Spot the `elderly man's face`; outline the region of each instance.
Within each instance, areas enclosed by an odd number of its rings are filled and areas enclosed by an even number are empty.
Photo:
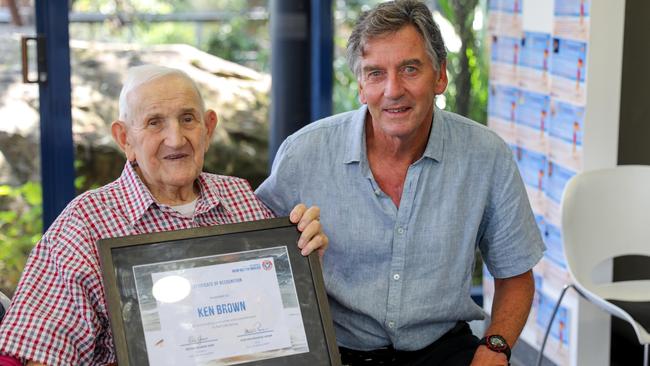
[[[169,75],[145,83],[130,92],[127,100],[130,108],[129,121],[124,123],[125,131],[123,148],[129,161],[136,161],[138,166],[137,171],[155,196],[157,192],[169,192],[178,189],[192,188],[194,182],[201,172],[205,154],[209,146],[209,142],[217,122],[215,111],[202,112],[200,98],[190,82],[179,76]],[[119,135],[116,140],[121,144]]]

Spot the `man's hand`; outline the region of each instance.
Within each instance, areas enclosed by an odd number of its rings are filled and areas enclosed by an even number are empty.
[[[508,361],[506,355],[502,353],[492,351],[484,345],[480,345],[477,349],[471,364],[471,366],[508,366]]]
[[[495,277],[495,290],[492,308],[492,316],[491,323],[485,333],[487,335],[501,335],[506,341],[511,348],[514,346],[529,314],[535,290],[534,279],[531,269],[529,271],[513,277],[499,279]],[[490,350],[484,344],[478,347],[472,362],[470,366],[497,365],[508,365],[507,358],[505,354]]]
[[[328,245],[328,237],[322,232],[322,227],[319,221],[320,214],[320,210],[316,205],[308,208],[303,204],[299,204],[294,207],[290,214],[290,221],[297,225],[298,230],[302,232],[298,242],[298,246],[301,250],[301,255],[306,256],[315,250],[318,250],[319,256],[322,257]]]

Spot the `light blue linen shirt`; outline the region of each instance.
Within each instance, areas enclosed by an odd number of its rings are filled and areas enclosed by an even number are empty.
[[[436,109],[428,142],[423,156],[409,167],[405,180],[399,210],[377,184],[369,167],[366,150],[364,124],[367,109],[364,105],[358,110],[337,115],[312,123],[286,139],[278,151],[270,176],[255,193],[278,215],[287,215],[296,204],[318,205],[321,209],[321,222],[331,242],[325,255],[323,272],[338,343],[351,349],[370,350],[391,344],[398,350],[418,350],[433,342],[461,320],[481,319],[483,313],[470,297],[471,278],[475,260],[475,249],[479,247],[490,272],[498,279],[522,274],[532,268],[543,255],[544,247],[510,148],[494,132],[472,121],[455,114]]]

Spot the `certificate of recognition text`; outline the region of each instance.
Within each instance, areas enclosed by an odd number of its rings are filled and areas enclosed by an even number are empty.
[[[228,365],[290,355],[309,351],[286,247],[279,247],[176,261],[150,264],[133,267],[149,362],[152,365]]]

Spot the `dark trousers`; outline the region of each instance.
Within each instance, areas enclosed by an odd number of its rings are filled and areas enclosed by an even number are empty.
[[[414,351],[403,351],[395,350],[392,346],[370,351],[360,351],[339,347],[343,365],[354,366],[384,365],[389,366],[466,366],[471,363],[478,344],[478,338],[472,334],[470,327],[466,322],[458,322],[457,325],[433,343],[420,350]]]

